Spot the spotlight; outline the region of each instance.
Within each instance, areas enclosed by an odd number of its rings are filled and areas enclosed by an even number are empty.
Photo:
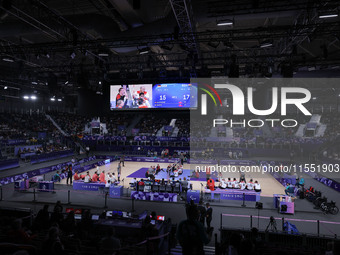
[[[23,96],[24,99],[27,100],[29,99],[29,96]]]
[[[319,18],[322,19],[331,18],[338,17],[338,14],[336,13],[322,13],[324,14],[319,14]]]
[[[140,55],[149,53],[150,49],[148,47],[144,47],[146,48],[139,49],[139,53]]]
[[[97,83],[100,85],[103,83],[100,81]]]
[[[2,60],[6,62],[14,62],[14,60],[12,58],[4,57]]]
[[[57,98],[58,102],[61,102],[63,100],[59,98],[58,100]]]
[[[9,88],[6,86],[4,86],[5,91],[7,89]]]
[[[223,20],[217,21],[217,26],[229,26],[233,25],[233,20],[229,19],[227,19]]]
[[[70,82],[66,81],[65,84],[66,85]]]
[[[30,98],[33,100],[36,100],[38,98],[34,95],[33,94]]]
[[[55,101],[55,98],[53,97],[49,99],[52,101]]]
[[[37,85],[38,83],[34,81],[30,83],[34,84],[32,85]]]
[[[273,45],[273,41],[271,40],[264,40],[260,45],[261,48],[271,47]]]

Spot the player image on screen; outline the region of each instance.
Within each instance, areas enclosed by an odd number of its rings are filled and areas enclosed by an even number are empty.
[[[152,104],[152,84],[139,84],[135,85],[110,85],[110,110],[116,109],[147,108],[151,108]]]
[[[129,87],[129,85],[111,85],[110,88],[110,109],[125,109],[132,108],[133,106],[133,100]]]
[[[154,95],[153,106],[155,108],[188,108],[197,107],[197,94],[197,90],[192,88],[196,85],[185,83],[168,83],[166,84],[158,84],[154,85],[153,90],[153,97]]]
[[[132,104],[132,108],[151,108],[152,102],[152,84],[139,84],[135,85],[129,85],[130,90],[132,93],[133,102]]]

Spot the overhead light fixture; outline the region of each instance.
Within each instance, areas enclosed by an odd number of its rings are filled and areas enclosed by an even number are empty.
[[[263,41],[260,45],[261,48],[264,48],[273,46],[273,41],[271,40],[267,40]]]
[[[9,88],[6,86],[4,86],[5,91],[7,89]]]
[[[100,81],[97,83],[100,85],[103,83]]]
[[[23,96],[24,99],[27,100],[29,99],[29,96]]]
[[[217,21],[217,26],[229,26],[233,25],[234,21],[230,19],[223,19],[225,20],[221,20]]]
[[[61,102],[63,100],[59,98],[58,100],[57,98],[58,102]]]
[[[98,56],[103,57],[108,57],[110,55],[107,53],[99,53]]]
[[[32,85],[37,85],[38,83],[34,81],[30,83],[34,84]]]
[[[38,98],[34,95],[33,94],[30,98],[33,100],[36,100]]]
[[[65,84],[66,85],[70,82],[66,81]]]
[[[314,100],[315,100],[318,98],[316,97],[311,98]]]
[[[4,61],[7,62],[13,62],[15,61],[11,58],[5,57],[1,59]]]
[[[338,17],[338,14],[336,13],[321,13],[323,14],[319,14],[319,18],[321,19],[332,18]]]
[[[49,99],[52,101],[55,101],[55,98],[53,97]]]
[[[139,49],[139,53],[140,55],[149,53],[150,49],[151,48],[146,47],[145,48]]]

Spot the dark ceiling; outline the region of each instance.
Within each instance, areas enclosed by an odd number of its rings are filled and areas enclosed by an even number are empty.
[[[257,77],[281,75],[289,76],[304,72],[319,70],[327,70],[332,73],[339,72],[340,56],[340,20],[338,16],[331,18],[320,18],[320,15],[338,14],[340,1],[306,0],[283,1],[261,0],[234,0],[226,1],[212,0],[208,1],[198,0],[59,0],[1,0],[0,5],[0,84],[25,89],[45,90],[51,93],[72,94],[81,86],[100,91],[104,83],[116,84],[123,81],[137,82],[142,80],[181,79],[196,77],[225,76]],[[234,23],[229,26],[216,26],[220,21],[228,21]]]

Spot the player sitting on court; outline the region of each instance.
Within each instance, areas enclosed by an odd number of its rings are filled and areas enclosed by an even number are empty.
[[[251,180],[247,183],[247,190],[254,190],[254,186],[253,179],[249,179]]]
[[[232,183],[233,183],[234,190],[235,189],[239,189],[240,187],[239,182],[235,179],[237,178],[234,178]]]
[[[261,186],[256,179],[254,185],[254,190],[257,192],[261,192]]]
[[[219,188],[222,189],[226,189],[227,187],[227,182],[226,184],[225,179],[221,179],[220,183],[219,184]]]
[[[243,190],[245,190],[247,185],[246,184],[244,180],[241,180],[239,184],[240,185],[240,189]]]
[[[232,189],[233,188],[233,184],[230,177],[229,179],[228,177],[227,186],[228,189]]]

